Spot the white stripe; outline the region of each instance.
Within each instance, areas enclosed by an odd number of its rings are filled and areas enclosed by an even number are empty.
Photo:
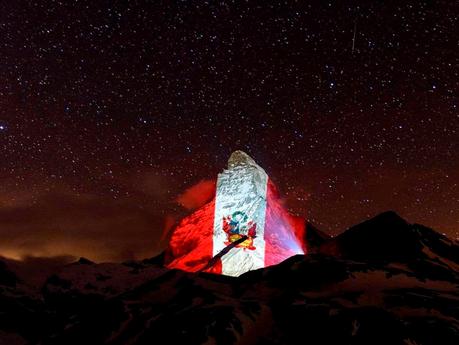
[[[264,170],[253,162],[246,162],[231,167],[218,175],[216,197],[214,222],[213,253],[214,256],[226,247],[227,235],[223,230],[223,218],[231,215],[237,211],[243,212],[247,215],[248,219],[254,221],[257,225],[257,235],[254,241],[255,250],[243,248],[234,248],[222,257],[222,273],[226,275],[237,276],[247,271],[264,267],[265,251],[264,230],[265,224],[266,202],[266,197],[268,177]],[[244,230],[240,233],[244,234]]]

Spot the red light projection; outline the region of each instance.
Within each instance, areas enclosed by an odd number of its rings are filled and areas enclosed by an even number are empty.
[[[212,258],[213,246],[215,204],[215,199],[182,220],[173,231],[166,254],[166,263],[167,267],[193,272],[202,270],[209,273],[222,274],[222,264],[219,257]],[[303,254],[307,252],[305,237],[305,221],[292,215],[283,207],[276,188],[272,181],[268,179],[264,235],[265,245],[265,266],[274,265],[296,254]],[[229,246],[242,237],[237,230],[243,226],[248,227],[248,238],[234,246],[248,250],[261,250],[253,246],[253,239],[256,235],[256,224],[245,218],[243,212],[223,218],[223,229],[226,233],[228,240],[225,244]],[[231,255],[232,248],[223,255]]]

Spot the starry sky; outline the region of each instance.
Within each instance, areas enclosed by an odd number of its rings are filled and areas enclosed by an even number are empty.
[[[394,210],[409,221],[425,224],[453,238],[459,238],[459,4],[455,1],[290,1],[278,2],[256,1],[4,1],[0,3],[0,255],[16,258],[28,256],[85,256],[95,260],[121,260],[148,257],[160,252],[166,240],[162,235],[175,221],[204,202],[218,173],[224,168],[231,152],[240,148],[252,156],[276,183],[290,212],[304,217],[329,234],[337,234],[352,225],[387,210]]]

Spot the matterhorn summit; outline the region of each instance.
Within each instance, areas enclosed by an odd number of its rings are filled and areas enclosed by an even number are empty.
[[[228,160],[228,169],[218,175],[216,192],[213,243],[213,257],[217,255],[229,245],[242,239],[242,242],[237,245],[221,257],[223,274],[236,276],[250,270],[264,267],[265,241],[264,237],[266,206],[266,196],[268,176],[264,170],[256,164],[254,160],[242,151],[235,151]]]
[[[291,215],[283,208],[275,187],[265,171],[248,155],[241,151],[235,151],[229,157],[227,169],[218,175],[215,198],[213,200],[182,220],[173,231],[167,251],[166,263],[169,268],[176,268],[188,271],[203,271],[233,276],[238,276],[248,271],[276,264],[296,254],[303,254],[306,250],[304,239],[305,221]]]

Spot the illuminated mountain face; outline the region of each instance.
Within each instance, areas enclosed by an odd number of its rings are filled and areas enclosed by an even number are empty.
[[[235,151],[228,160],[228,168],[218,175],[215,199],[181,221],[174,231],[170,241],[167,258],[167,267],[190,271],[204,270],[210,272],[233,276],[237,276],[248,271],[276,264],[296,254],[302,254],[307,250],[304,241],[305,222],[292,216],[282,207],[275,187],[264,170],[250,157],[242,151]]]

